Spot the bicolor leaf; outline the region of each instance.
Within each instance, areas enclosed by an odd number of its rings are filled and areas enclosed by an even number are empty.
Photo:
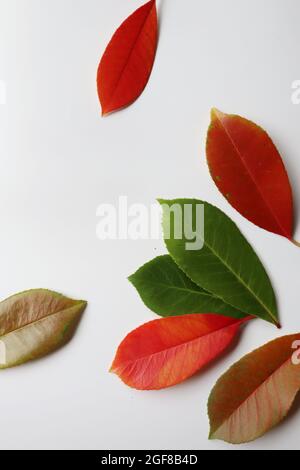
[[[208,409],[211,427],[210,438],[223,440],[233,444],[239,444],[255,440],[263,435],[283,420],[288,413],[300,388],[300,334],[295,334],[277,339],[254,351],[243,358],[228,370],[218,381],[211,393],[208,404]]]
[[[43,289],[36,289],[17,294],[5,300],[0,303],[0,369],[3,369],[19,365],[28,361],[39,358],[51,352],[65,344],[72,336],[77,326],[81,316],[87,305],[86,301],[79,301],[73,300],[51,291]]]
[[[242,323],[251,318],[237,320],[219,315],[207,314],[209,315],[192,314],[182,316],[172,317],[151,321],[130,333],[124,340],[119,347],[111,369],[115,373],[121,378],[124,383],[133,388],[141,390],[157,390],[173,386],[189,378],[222,353],[232,341]]]

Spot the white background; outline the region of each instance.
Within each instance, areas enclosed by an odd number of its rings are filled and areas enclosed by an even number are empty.
[[[298,222],[300,212],[300,140],[299,135],[300,107],[291,103],[292,81],[299,79],[300,0],[159,0],[161,31],[156,62],[151,79],[143,95],[132,107],[105,119],[101,119],[95,83],[98,62],[114,30],[142,1],[128,0],[0,0],[0,78],[7,84],[7,104],[0,106],[0,292],[2,299],[24,289],[43,287],[59,291],[69,296],[87,299],[90,303],[77,334],[66,348],[40,361],[2,372],[0,378],[1,449],[244,449],[299,449],[300,401],[282,425],[252,444],[236,447],[208,439],[207,398],[217,378],[236,360],[268,340],[300,330],[300,250],[284,239],[257,228],[235,212],[218,192],[208,173],[205,158],[205,136],[211,107],[215,106],[225,112],[238,113],[256,121],[268,130],[282,153],[293,184]],[[257,251],[269,272],[277,294],[283,330],[279,331],[263,321],[252,322],[245,329],[237,346],[203,373],[174,388],[158,392],[137,392],[125,387],[118,378],[107,373],[117,345],[130,330],[155,317],[143,304],[126,278],[144,263],[165,250],[161,241],[99,241],[96,236],[96,209],[102,202],[117,203],[119,195],[127,195],[130,203],[152,204],[157,197],[199,197],[217,205],[233,218]],[[300,227],[298,223],[296,236],[300,237]]]

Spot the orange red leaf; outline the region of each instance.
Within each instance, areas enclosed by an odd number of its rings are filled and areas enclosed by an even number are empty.
[[[125,20],[115,33],[106,49],[101,61],[98,69],[97,82],[99,98],[101,103],[103,115],[116,111],[129,105],[137,99],[143,91],[149,79],[152,69],[156,53],[158,36],[158,27],[156,3],[155,0],[151,0],[133,13],[130,17]]]
[[[133,388],[141,390],[156,390],[172,386],[182,382],[193,375],[223,352],[232,341],[242,323],[252,318],[236,319],[214,314],[192,314],[175,317],[170,317],[149,322],[130,333],[124,340],[119,347],[111,369],[115,373],[121,378],[124,383]]]
[[[212,113],[212,121],[208,132],[207,143],[207,159],[211,174],[219,190],[228,199],[229,203],[245,217],[258,226],[292,240],[293,232],[293,203],[292,192],[288,176],[281,157],[273,142],[265,131],[254,123],[239,116],[225,114],[213,108]]]
[[[300,388],[300,334],[283,337],[269,343],[244,357],[232,367],[221,377],[212,391],[209,399],[208,408],[211,426],[210,438],[219,439],[235,444],[249,442],[261,436],[280,422],[287,414]]]

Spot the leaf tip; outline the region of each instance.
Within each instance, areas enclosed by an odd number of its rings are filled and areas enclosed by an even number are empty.
[[[88,306],[88,301],[83,300],[79,300],[81,301],[77,301],[79,302],[77,303],[81,305],[83,310]]]
[[[115,357],[109,369],[109,373],[114,374],[116,374],[116,370],[115,363],[116,358]]]
[[[102,108],[101,113],[101,117],[104,118],[108,116],[110,114],[109,111],[104,108]]]
[[[221,112],[221,111],[214,107],[213,107],[211,111],[211,120],[213,121],[217,119],[219,119],[225,116],[225,113]]]

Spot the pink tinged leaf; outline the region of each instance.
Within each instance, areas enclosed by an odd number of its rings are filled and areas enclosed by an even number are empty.
[[[124,340],[119,347],[111,369],[115,373],[121,378],[124,383],[133,388],[143,390],[156,390],[172,386],[182,382],[193,375],[222,353],[230,344],[237,333],[241,324],[253,317],[237,320],[233,318],[211,314],[192,314],[175,317],[170,317],[149,322],[130,333]]]

